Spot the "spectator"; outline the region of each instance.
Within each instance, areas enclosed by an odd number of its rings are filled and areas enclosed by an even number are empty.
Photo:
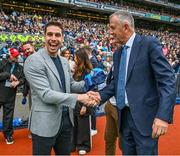
[[[61,52],[61,56],[65,57],[65,59],[66,57],[68,61],[70,66],[71,72],[74,73],[75,67],[75,63],[72,59],[71,53],[70,50],[66,49],[65,49]]]
[[[2,105],[3,109],[3,132],[6,142],[6,144],[12,144],[14,143],[13,134],[13,118],[15,105],[15,101],[17,88],[18,86],[23,84],[24,83],[24,79],[23,68],[17,61],[18,59],[19,53],[16,49],[10,48],[9,50],[9,54],[10,52],[9,58],[4,59],[1,61],[0,62],[0,93],[1,91],[0,98],[0,108]]]
[[[91,108],[89,107],[84,106],[83,104],[78,102],[76,105],[75,110],[75,118],[74,135],[73,148],[74,150],[77,146],[77,149],[80,155],[84,155],[85,154],[91,150],[91,136],[90,132],[91,126],[90,122]],[[85,75],[87,75],[92,69],[92,65],[89,58],[88,59],[88,55],[86,51],[86,48],[80,48],[75,54],[75,60],[76,66],[75,71],[73,76],[76,81],[80,81],[84,79]]]

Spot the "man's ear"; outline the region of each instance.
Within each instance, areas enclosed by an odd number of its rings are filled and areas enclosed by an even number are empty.
[[[125,22],[124,24],[124,28],[125,30],[129,30],[130,29],[129,24],[130,23]]]

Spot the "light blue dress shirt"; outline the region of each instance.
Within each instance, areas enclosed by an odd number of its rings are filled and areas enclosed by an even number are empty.
[[[127,74],[129,62],[131,51],[134,40],[135,39],[136,33],[133,33],[133,34],[130,38],[125,45],[129,46],[128,47],[127,52],[126,65],[126,69],[125,80],[127,80]],[[125,92],[125,105],[128,106],[129,106],[127,96],[126,90]]]

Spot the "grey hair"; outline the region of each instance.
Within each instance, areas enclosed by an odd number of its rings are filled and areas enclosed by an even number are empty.
[[[113,16],[117,16],[118,18],[120,23],[125,22],[123,21],[127,21],[132,28],[134,28],[134,18],[133,18],[132,14],[127,11],[123,11],[121,10],[119,11],[118,11],[112,14],[109,18],[110,20]]]

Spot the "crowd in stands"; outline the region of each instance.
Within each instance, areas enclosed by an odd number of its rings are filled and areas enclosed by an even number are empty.
[[[163,52],[165,56],[166,56],[169,61],[170,64],[175,68],[177,68],[177,65],[179,65],[180,55],[180,34],[178,33],[171,33],[167,31],[151,31],[143,29],[138,29],[137,31],[141,34],[149,35],[154,36],[158,38],[162,44],[163,48]]]
[[[129,2],[125,1],[120,1],[116,0],[110,1],[112,0],[86,0],[88,1],[98,3],[100,4],[111,5],[118,7],[124,8],[128,10],[128,9],[133,11],[134,10],[140,12],[148,13],[152,13],[160,15],[164,15],[176,17],[179,17],[179,15],[174,16],[174,12],[173,14],[165,9],[160,10],[158,7],[151,7],[147,5],[146,7],[144,4],[142,8],[142,4]]]
[[[112,58],[113,53],[116,47],[113,47],[112,41],[109,38],[108,29],[108,25],[104,23],[99,23],[92,21],[87,21],[67,18],[63,18],[55,16],[49,15],[33,15],[26,13],[22,13],[14,11],[10,14],[6,13],[1,9],[0,16],[0,59],[3,58],[3,54],[10,48],[14,48],[18,50],[21,54],[16,56],[16,59],[19,55],[19,62],[23,63],[28,56],[28,52],[30,56],[30,54],[34,53],[44,46],[43,34],[45,25],[50,21],[59,21],[63,26],[65,38],[64,46],[60,50],[62,56],[67,58],[71,66],[71,72],[75,74],[74,79],[80,81],[82,77],[86,73],[81,73],[81,75],[78,75],[78,69],[74,70],[73,66],[79,67],[79,70],[84,72],[81,67],[87,68],[80,57],[84,56],[84,52],[82,56],[80,49],[84,48],[89,51],[89,53],[85,51],[88,59],[95,57],[96,61],[96,67],[102,68],[106,74],[110,71],[113,63]],[[180,55],[180,34],[173,32],[158,30],[152,30],[147,27],[141,27],[137,28],[136,32],[140,34],[153,36],[159,40],[162,46],[164,55],[166,56],[170,63],[176,71],[179,71]],[[80,126],[80,128],[85,129],[84,125],[81,127],[79,123],[83,121],[78,119],[78,118],[85,109],[85,113],[88,126],[87,127],[87,133],[88,148],[86,149],[78,147],[75,142],[74,148],[77,146],[79,151],[79,154],[83,155],[91,149],[91,140],[90,136],[97,134],[96,125],[96,115],[93,113],[97,111],[95,107],[88,115],[88,108],[86,114],[86,110],[80,102],[80,108],[76,108],[75,111],[77,119],[78,125],[77,130]],[[6,144],[11,144],[14,142],[12,137],[6,137]],[[90,114],[92,117],[92,126],[90,131],[89,120]],[[23,97],[22,104],[26,103],[26,96],[23,92]],[[92,66],[89,67],[89,69],[93,69],[93,62],[91,59]],[[94,117],[94,129],[93,126],[93,115]],[[29,85],[26,80],[25,84],[28,86]],[[24,44],[27,40],[29,43]],[[29,96],[31,94],[28,89]],[[29,44],[33,42],[33,45]],[[83,137],[85,136],[82,132]],[[15,36],[10,36],[13,34]],[[94,134],[91,132],[96,132]]]
[[[102,66],[109,66],[107,62],[111,62],[113,61],[107,57],[111,57],[115,49],[111,46],[111,42],[108,38],[107,25],[103,23],[99,23],[91,21],[87,21],[72,19],[58,17],[50,15],[35,15],[37,14],[32,15],[25,13],[21,13],[14,11],[10,14],[5,13],[3,10],[0,13],[0,32],[7,33],[20,33],[24,35],[36,35],[36,38],[33,40],[37,51],[43,44],[42,40],[39,39],[43,32],[44,26],[47,22],[51,20],[60,21],[64,27],[65,35],[65,46],[70,49],[71,53],[74,54],[75,50],[82,45],[91,46],[96,52],[97,57],[100,62],[102,61],[105,62]],[[175,67],[179,64],[180,54],[180,33],[173,33],[168,31],[154,30],[138,28],[137,33],[148,35],[151,35],[158,38],[162,44],[164,53],[167,57],[170,63]],[[12,42],[10,39],[6,39],[6,43],[13,45],[13,44],[18,48],[20,48],[22,43],[17,40]],[[4,42],[0,34],[0,43]],[[30,36],[27,40],[32,40]]]

